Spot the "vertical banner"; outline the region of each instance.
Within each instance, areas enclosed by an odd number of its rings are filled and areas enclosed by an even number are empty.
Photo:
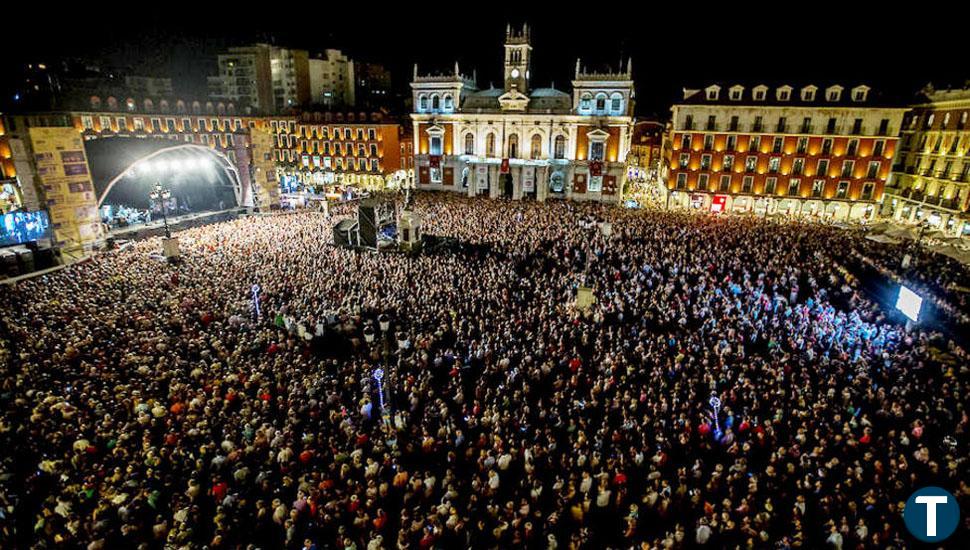
[[[80,135],[73,127],[38,127],[29,129],[37,175],[43,189],[54,233],[55,242],[60,246],[69,249],[83,248],[100,239],[104,235],[97,209],[97,198]]]
[[[280,187],[277,181],[277,175],[274,146],[276,141],[268,130],[253,128],[251,132],[251,162],[253,166],[255,189],[259,206],[266,209],[278,207],[280,203]]]
[[[535,188],[535,182],[536,166],[524,166],[522,172],[522,188],[523,192],[528,193],[534,192]]]
[[[478,191],[483,191],[488,190],[489,186],[488,177],[488,164],[476,164],[475,167],[475,171],[477,187]]]

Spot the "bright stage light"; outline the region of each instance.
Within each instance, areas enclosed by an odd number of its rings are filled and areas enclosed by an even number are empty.
[[[917,322],[920,314],[923,298],[905,286],[900,286],[899,293],[895,307],[905,315],[909,319],[914,322]]]

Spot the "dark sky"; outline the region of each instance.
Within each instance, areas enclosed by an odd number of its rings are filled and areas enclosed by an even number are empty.
[[[918,14],[915,4],[840,2],[769,3],[726,1],[709,4],[697,1],[654,2],[530,3],[466,3],[474,8],[465,13],[455,11],[456,4],[402,3],[396,12],[378,2],[359,2],[360,10],[332,7],[335,3],[218,3],[153,2],[146,4],[99,2],[96,12],[26,13],[30,25],[7,18],[3,64],[73,55],[107,57],[119,64],[154,69],[195,85],[203,85],[205,75],[214,72],[213,54],[229,45],[264,41],[316,51],[332,47],[342,49],[356,59],[386,64],[392,71],[396,86],[405,90],[414,61],[424,70],[451,68],[457,59],[465,71],[477,67],[480,85],[501,81],[501,49],[506,23],[529,22],[533,30],[533,85],[567,88],[578,55],[590,66],[616,65],[621,56],[633,56],[639,113],[667,115],[667,107],[683,86],[716,81],[789,81],[793,84],[861,81],[905,99],[927,82],[959,84],[970,77],[970,53],[967,46],[966,25],[958,19]]]

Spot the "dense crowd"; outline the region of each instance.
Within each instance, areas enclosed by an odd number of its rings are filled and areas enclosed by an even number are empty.
[[[155,238],[14,286],[0,295],[2,342],[0,546],[47,548],[339,548],[343,549],[514,548],[905,548],[916,543],[903,526],[900,507],[915,487],[941,485],[967,504],[967,352],[919,326],[908,332],[862,294],[844,263],[852,247],[833,246],[862,236],[816,225],[621,209],[559,202],[545,204],[420,195],[415,203],[429,233],[449,240],[419,255],[352,251],[330,245],[332,218],[314,211],[251,217],[180,231],[182,261],[172,266],[152,256],[161,246]],[[574,307],[579,286],[592,287],[596,300],[585,312]]]

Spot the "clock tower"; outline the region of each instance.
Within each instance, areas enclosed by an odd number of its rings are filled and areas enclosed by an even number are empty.
[[[528,94],[531,75],[531,57],[530,32],[527,24],[523,24],[521,32],[512,31],[511,25],[507,26],[505,45],[504,80],[504,88],[506,92],[514,89],[523,94]]]

